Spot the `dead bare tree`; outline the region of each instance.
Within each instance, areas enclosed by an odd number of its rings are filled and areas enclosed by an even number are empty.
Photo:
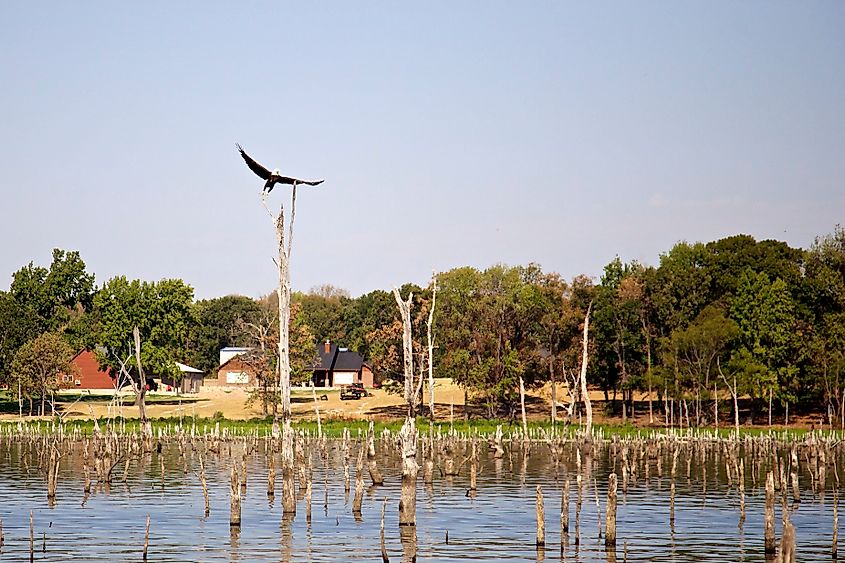
[[[586,378],[589,354],[589,337],[588,333],[589,329],[589,320],[591,311],[592,303],[589,304],[585,317],[583,333],[582,356],[580,379],[581,394],[585,404],[586,422],[585,433],[588,439],[592,434],[592,407],[588,391]]]
[[[282,417],[285,421],[290,419],[290,371],[289,338],[290,304],[290,276],[289,263],[292,245],[297,186],[295,182],[292,188],[290,222],[288,228],[287,242],[285,238],[285,218],[284,205],[280,206],[280,210],[277,216],[271,211],[266,202],[267,192],[262,191],[261,198],[262,203],[273,221],[277,241],[278,257],[274,259],[278,274],[278,284],[277,288],[279,319],[279,332],[278,385],[281,395]],[[274,432],[278,434],[278,421],[274,420]]]
[[[277,387],[280,391],[281,411],[283,426],[281,433],[281,453],[283,484],[283,511],[289,514],[296,513],[296,500],[294,488],[294,435],[291,426],[291,412],[290,403],[291,383],[290,378],[291,372],[289,342],[290,308],[290,299],[291,295],[289,262],[292,249],[293,233],[296,205],[297,181],[293,180],[292,187],[290,217],[286,241],[285,238],[285,213],[283,203],[277,216],[267,206],[266,198],[268,191],[262,191],[261,198],[262,204],[272,219],[275,230],[278,252],[278,258],[274,260],[278,270],[278,284],[277,288],[279,321],[279,329]],[[274,408],[273,437],[278,438],[280,433],[278,413]]]
[[[428,380],[429,402],[429,418],[433,423],[435,416],[434,378],[433,375],[433,361],[434,341],[432,330],[436,300],[437,288],[437,271],[432,273],[432,299],[428,317],[427,326],[428,358]]]
[[[409,294],[407,301],[403,300],[398,290],[394,286],[393,293],[401,314],[403,329],[404,389],[404,396],[407,406],[407,413],[405,422],[400,430],[399,437],[402,459],[402,482],[399,509],[399,526],[415,526],[416,502],[416,483],[419,466],[416,461],[417,443],[417,432],[415,422],[415,410],[421,387],[414,385],[413,356],[413,346],[411,328],[411,309],[413,294]]]

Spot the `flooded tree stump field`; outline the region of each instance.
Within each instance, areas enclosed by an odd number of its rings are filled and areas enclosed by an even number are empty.
[[[460,434],[443,430],[419,433],[416,462],[426,471],[415,487],[415,525],[400,525],[400,499],[410,497],[402,490],[403,454],[398,432],[348,431],[341,440],[295,430],[294,475],[276,481],[276,467],[282,467],[279,439],[274,440],[270,430],[241,433],[205,427],[171,425],[160,427],[151,439],[107,428],[86,436],[77,429],[42,423],[0,425],[0,560],[66,561],[72,559],[98,561],[545,561],[592,562],[653,561],[826,561],[836,557],[845,446],[836,436],[814,433],[797,438],[782,433],[724,439],[707,433],[653,433],[627,437],[530,431]],[[282,505],[294,501],[295,512]]]

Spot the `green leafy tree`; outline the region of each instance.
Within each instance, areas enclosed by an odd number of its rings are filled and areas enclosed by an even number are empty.
[[[48,330],[61,330],[69,323],[74,313],[90,309],[94,286],[94,276],[86,272],[85,265],[77,251],[66,252],[60,249],[54,249],[52,262],[49,269],[31,263],[17,271],[13,276],[10,292],[37,325],[40,332]]]
[[[28,314],[26,309],[9,293],[0,291],[0,382],[11,386],[12,372],[12,363],[20,347],[37,336],[39,327],[34,317]]]
[[[218,366],[219,352],[221,348],[229,346],[248,346],[254,344],[248,333],[242,330],[243,323],[257,323],[261,312],[259,304],[251,298],[238,295],[230,295],[218,298],[198,301],[191,306],[191,325],[188,335],[186,358],[191,365],[207,373],[213,372]]]
[[[61,380],[62,375],[72,377],[75,372],[75,367],[70,363],[75,353],[72,347],[59,335],[55,333],[45,333],[20,347],[15,356],[12,368],[16,385],[19,391],[19,397],[28,397],[30,404],[30,414],[32,414],[33,397],[40,398],[40,415],[46,414],[45,406],[48,399],[55,391],[69,384]]]
[[[771,423],[772,400],[776,397],[785,404],[795,400],[794,390],[791,384],[796,372],[795,361],[795,341],[796,321],[792,297],[785,282],[779,278],[772,282],[765,272],[755,273],[748,268],[740,279],[736,298],[732,302],[731,315],[738,323],[740,343],[750,354],[756,363],[766,366],[766,371],[758,376],[758,385],[751,387],[757,397],[768,394],[769,404],[769,422]]]
[[[96,318],[95,339],[107,352],[97,354],[101,365],[118,373],[123,363],[134,379],[138,379],[137,368],[130,365],[134,356],[133,329],[138,327],[142,343],[141,352],[142,365],[148,375],[169,376],[177,380],[182,376],[174,362],[183,358],[191,320],[191,308],[193,289],[181,280],[167,279],[156,282],[129,280],[122,276],[110,279],[94,296],[94,311]]]
[[[708,305],[687,328],[673,331],[670,338],[670,344],[666,349],[667,353],[666,362],[677,367],[680,376],[679,385],[693,394],[696,425],[702,424],[704,411],[702,401],[717,382],[718,375],[717,370],[719,364],[727,361],[731,343],[739,335],[739,329],[736,323],[725,315],[720,306]]]

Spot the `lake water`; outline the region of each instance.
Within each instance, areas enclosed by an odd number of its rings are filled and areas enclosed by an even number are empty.
[[[241,532],[232,535],[229,525],[229,473],[233,463],[240,469],[241,444],[233,444],[231,459],[224,445],[220,454],[208,454],[205,461],[210,498],[210,515],[205,518],[202,489],[194,472],[184,473],[176,444],[165,443],[162,453],[151,453],[131,463],[127,482],[122,481],[123,463],[116,468],[112,486],[96,485],[83,505],[83,477],[80,445],[61,461],[56,504],[48,507],[44,476],[31,458],[22,464],[22,444],[6,441],[0,444],[0,510],[5,538],[0,561],[29,560],[29,512],[33,511],[35,527],[35,561],[140,561],[146,516],[150,514],[149,561],[301,561],[305,562],[380,561],[379,526],[383,499],[387,496],[386,547],[391,561],[410,561],[409,529],[403,541],[398,525],[400,461],[382,441],[376,444],[385,485],[366,489],[360,522],[351,513],[352,492],[345,496],[340,442],[329,440],[327,459],[313,447],[313,516],[307,524],[304,499],[299,501],[296,518],[282,518],[280,470],[275,501],[269,501],[266,494],[267,462],[262,445],[247,457],[248,483],[243,500]],[[575,445],[566,446],[556,472],[547,445],[534,442],[527,457],[516,443],[502,460],[495,460],[483,446],[477,495],[468,497],[467,466],[457,478],[436,477],[431,487],[418,482],[416,545],[418,561],[567,561],[571,562],[642,561],[763,561],[763,483],[753,485],[746,458],[746,520],[739,528],[739,496],[735,481],[729,488],[719,447],[693,455],[687,480],[687,449],[679,454],[676,486],[674,531],[669,524],[671,454],[668,449],[661,452],[662,477],[658,476],[657,459],[648,459],[648,480],[643,465],[625,495],[621,488],[620,458],[612,456],[610,446],[597,449],[593,459],[586,459],[579,546],[575,544]],[[828,459],[827,491],[812,493],[810,472],[801,456],[801,502],[790,514],[797,533],[798,561],[830,560],[834,500],[842,459],[842,447]],[[597,485],[603,526],[608,475],[615,468],[619,476],[617,548],[608,554],[601,539],[594,495]],[[569,542],[562,548],[559,522],[562,482],[567,475],[572,481]],[[535,486],[543,486],[546,518],[546,547],[540,552],[535,547]],[[354,491],[356,446],[353,442],[350,474]],[[197,452],[189,453],[189,467],[197,469]],[[778,495],[777,534],[781,526],[780,499]],[[159,455],[164,456],[165,470],[162,482]]]

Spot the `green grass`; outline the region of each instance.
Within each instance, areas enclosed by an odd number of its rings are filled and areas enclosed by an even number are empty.
[[[219,424],[220,429],[240,435],[257,433],[261,436],[268,435],[272,429],[272,417],[256,418],[245,420],[229,420],[219,416],[206,418],[186,416],[150,419],[155,436],[160,429],[172,434],[179,425],[188,432],[193,425],[198,433],[210,432]],[[426,418],[418,417],[417,422],[418,431],[422,436],[432,432],[448,433],[451,429],[460,434],[493,435],[500,424],[505,435],[521,431],[521,424],[509,420],[481,419],[436,422],[432,427]],[[728,438],[732,436],[733,428],[678,430],[636,427],[630,424],[595,424],[593,432],[606,438],[617,436],[623,439],[665,434]],[[340,438],[346,427],[353,438],[366,433],[369,422],[365,420],[330,419],[322,421],[322,431],[328,438]],[[804,429],[770,429],[766,427],[748,427],[740,429],[741,437],[754,437],[771,435],[788,440],[802,440],[810,430]],[[71,420],[64,423],[64,432],[79,432],[86,435],[92,434],[95,425],[93,420]],[[389,421],[374,421],[374,430],[378,436],[386,429],[395,434],[402,428],[403,420]],[[312,435],[317,434],[317,422],[310,419],[298,419],[293,422],[294,429],[304,431]],[[50,432],[57,420],[26,421],[22,423],[31,430]],[[550,422],[528,422],[529,431],[536,434],[540,430],[553,431]],[[557,425],[557,434],[564,436],[574,436],[580,429],[578,425],[567,426]],[[140,424],[138,418],[126,418],[122,422],[127,432],[139,432]],[[0,431],[13,432],[17,429],[18,421],[0,422]],[[121,420],[101,418],[97,421],[101,430],[105,430],[110,423],[121,424]],[[842,438],[842,431],[833,431],[833,435]]]

